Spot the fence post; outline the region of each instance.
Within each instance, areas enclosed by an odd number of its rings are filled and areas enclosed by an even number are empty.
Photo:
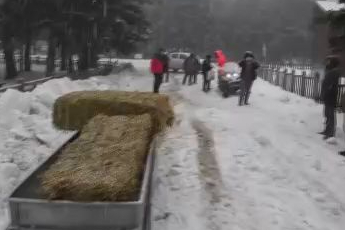
[[[295,91],[295,69],[292,69],[291,78],[291,92],[294,93]]]
[[[275,81],[275,85],[278,86],[279,86],[279,83],[280,71],[278,67],[275,69],[276,74],[275,77],[276,75]]]
[[[302,73],[302,81],[301,90],[301,94],[303,97],[306,96],[306,76],[307,78],[306,73],[304,70]]]
[[[268,69],[270,68],[266,65],[264,69],[264,77],[265,81],[268,81],[268,72],[269,74]]]
[[[261,68],[257,71],[259,72],[258,77],[262,78],[263,80],[264,78],[264,67]]]
[[[286,90],[287,89],[286,85],[287,79],[287,72],[288,72],[286,68],[285,67],[283,78],[283,89]]]
[[[319,96],[319,88],[320,74],[321,73],[317,72],[316,71],[314,79],[314,83],[313,90],[314,100],[318,101],[320,99]]]
[[[267,70],[267,79],[270,84],[271,80],[272,72],[270,67],[268,67]]]

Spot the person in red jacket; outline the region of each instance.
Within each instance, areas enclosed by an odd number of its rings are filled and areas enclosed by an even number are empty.
[[[226,62],[226,57],[222,51],[220,50],[218,50],[214,52],[216,60],[217,60],[217,63],[220,68],[223,68]]]
[[[156,53],[152,59],[151,58],[151,62],[150,66],[151,72],[154,76],[154,81],[153,92],[155,93],[159,93],[159,89],[163,79],[164,68],[164,64],[160,58],[160,55]]]

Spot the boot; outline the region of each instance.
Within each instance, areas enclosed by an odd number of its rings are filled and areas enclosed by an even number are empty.
[[[326,135],[326,131],[321,131],[323,132],[318,132],[318,134],[322,135]]]
[[[250,105],[249,104],[248,102],[250,93],[248,91],[245,96],[244,104],[246,105]]]
[[[243,97],[241,96],[240,95],[239,100],[238,106],[242,106],[243,104]]]
[[[345,151],[340,151],[339,154],[340,155],[345,157]]]

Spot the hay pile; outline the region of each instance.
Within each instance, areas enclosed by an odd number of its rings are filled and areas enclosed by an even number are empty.
[[[84,125],[93,117],[99,114],[103,114],[108,116],[121,115],[139,115],[147,113],[151,115],[152,120],[155,132],[159,132],[168,125],[172,125],[174,117],[173,110],[169,102],[168,96],[160,95],[151,93],[139,92],[104,91],[82,91],[78,92],[74,92],[63,96],[57,99],[54,105],[53,118],[53,122],[58,128],[68,130],[81,130]]]
[[[56,161],[48,170],[41,175],[42,191],[45,196],[49,199],[60,199],[76,201],[130,201],[137,200],[140,191],[142,175],[146,157],[152,137],[152,121],[149,114],[135,116],[118,116],[110,117],[102,115],[95,116],[83,129],[79,137],[65,148]],[[83,122],[93,114],[88,114],[88,116],[83,116]]]

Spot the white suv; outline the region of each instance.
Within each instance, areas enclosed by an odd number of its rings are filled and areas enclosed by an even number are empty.
[[[186,58],[187,59],[190,55],[190,53],[181,53],[177,52],[179,53],[170,53],[169,56],[170,60],[169,64],[169,68],[171,69],[175,72],[180,71],[178,70],[183,70],[183,64]]]
[[[187,59],[190,55],[190,53],[182,52],[176,52],[174,53],[170,53],[169,56],[170,61],[169,64],[169,68],[173,70],[174,72],[178,72],[179,70],[183,70],[183,64],[186,58]],[[202,60],[197,56],[196,56],[200,63],[202,63]]]

